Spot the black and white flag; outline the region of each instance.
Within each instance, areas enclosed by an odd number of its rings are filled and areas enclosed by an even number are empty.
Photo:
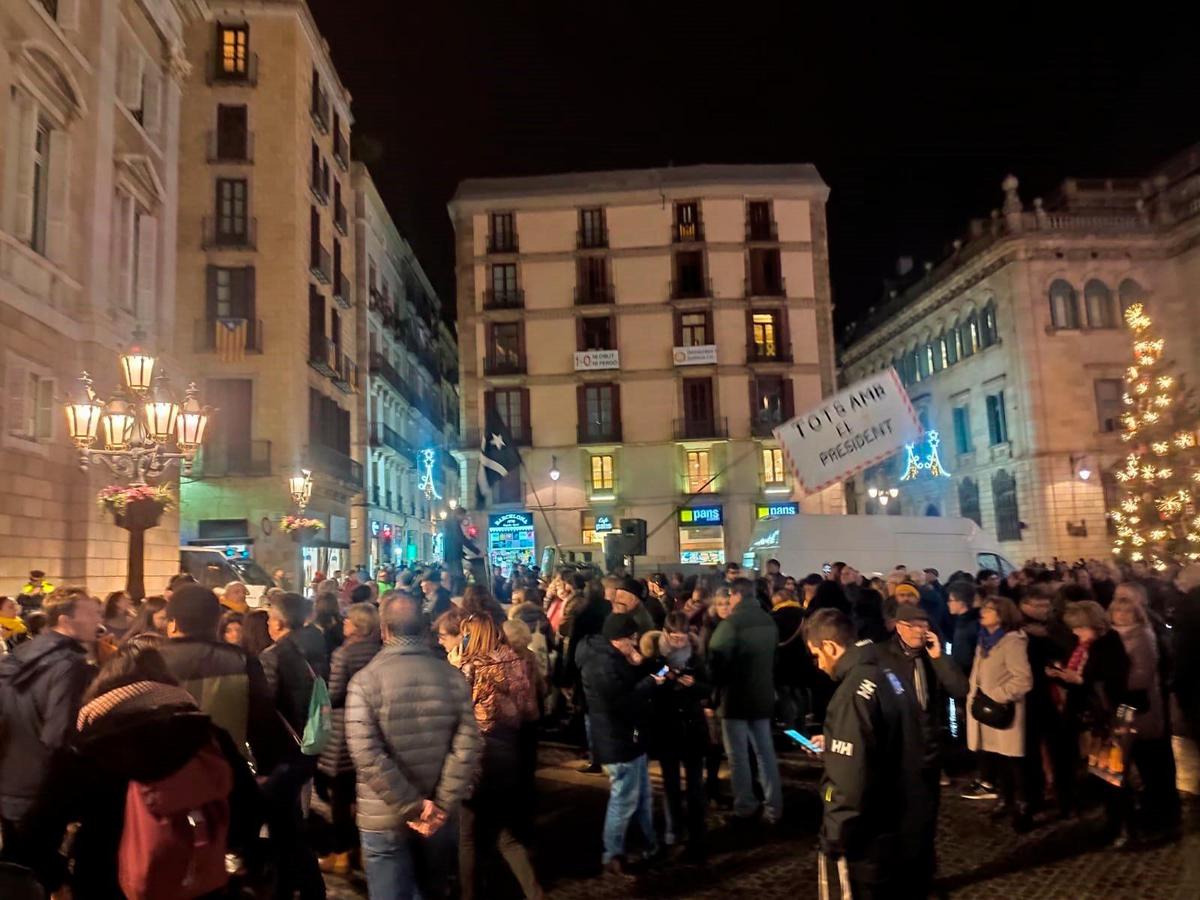
[[[494,485],[520,466],[520,455],[509,429],[498,414],[494,404],[489,404],[485,411],[485,426],[481,435],[480,458],[476,488],[477,508],[483,508],[491,496],[491,490]]]

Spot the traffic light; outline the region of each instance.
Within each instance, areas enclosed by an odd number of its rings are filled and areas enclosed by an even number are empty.
[[[625,548],[626,555],[635,556],[644,556],[647,552],[647,525],[646,520],[638,518],[626,518],[620,520],[621,533],[625,538]]]

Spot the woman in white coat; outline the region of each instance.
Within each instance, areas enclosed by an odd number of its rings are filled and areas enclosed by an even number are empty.
[[[1033,685],[1026,635],[1020,630],[1021,616],[1015,604],[1006,597],[996,596],[988,599],[980,609],[980,631],[967,701],[967,739],[969,748],[978,753],[982,779],[998,786],[1000,800],[992,814],[996,818],[1011,817],[1017,831],[1027,830],[1031,823],[1027,798],[1017,799],[1016,794],[1025,742],[1025,697]],[[995,724],[1010,717],[1004,705],[1011,704],[1011,720],[1005,727],[995,727],[976,720],[976,703],[999,709],[998,718],[991,718]]]

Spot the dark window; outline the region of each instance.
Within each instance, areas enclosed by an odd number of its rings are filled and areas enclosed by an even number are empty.
[[[37,252],[44,254],[46,249],[49,201],[50,126],[45,121],[39,120],[36,127],[33,160],[32,199],[32,218],[30,236],[30,247]]]
[[[1003,469],[996,472],[992,478],[992,487],[997,538],[1001,541],[1021,541],[1021,533],[1016,482],[1015,478]]]
[[[216,155],[219,160],[244,160],[248,158],[248,144],[247,107],[243,105],[219,105],[217,109],[217,136]]]
[[[1088,328],[1113,328],[1117,325],[1116,314],[1112,292],[1105,283],[1097,279],[1091,279],[1084,286],[1084,304],[1086,311]]]
[[[610,383],[581,385],[579,389],[581,396],[579,412],[581,416],[580,428],[582,440],[615,440],[619,434],[619,412],[616,385]]]
[[[978,526],[982,527],[982,523],[978,485],[971,477],[966,477],[958,484],[959,516],[973,520]]]
[[[607,262],[606,258],[601,256],[589,256],[578,259],[578,271],[577,294],[578,301],[582,303],[597,303],[610,302],[612,298],[611,292],[609,288]]]
[[[709,316],[707,312],[700,311],[696,312],[679,312],[679,346],[704,346],[712,343],[708,323]]]
[[[989,442],[993,446],[1005,443],[1009,440],[1007,426],[1004,391],[1000,391],[994,394],[987,395],[986,402],[989,436]]]
[[[957,454],[965,454],[971,452],[972,448],[969,410],[969,406],[955,406],[952,411],[955,446]]]
[[[698,203],[694,201],[675,203],[675,241],[696,241],[704,239],[699,221],[699,210]]]
[[[504,264],[492,264],[491,269],[491,284],[493,292],[498,296],[513,294],[517,289],[517,266],[513,262]]]
[[[1075,329],[1079,327],[1079,315],[1076,291],[1069,283],[1059,278],[1050,285],[1049,296],[1052,327],[1060,329]]]
[[[952,326],[947,332],[945,338],[945,342],[946,362],[947,366],[956,364],[960,355],[961,342],[957,326]]]
[[[217,179],[216,190],[217,232],[218,239],[234,239],[246,237],[248,224],[247,211],[247,195],[248,187],[246,179]]]
[[[780,251],[776,248],[762,249],[749,250],[749,260],[750,274],[748,288],[748,294],[758,296],[776,296],[784,293],[780,259]]]
[[[518,249],[514,222],[514,215],[510,213],[492,213],[490,219],[489,251],[494,252],[514,252]]]
[[[520,468],[514,468],[494,486],[493,491],[495,502],[502,504],[518,504],[524,502],[523,488],[520,476]]]
[[[518,372],[524,367],[521,322],[495,322],[490,324],[489,359],[490,368],[497,372]]]
[[[710,378],[685,378],[682,383],[683,391],[683,407],[685,422],[711,426],[714,420],[713,401],[713,386]]]
[[[254,279],[255,271],[253,267],[234,268],[211,266],[208,269],[208,283],[207,314],[208,318],[254,318]]]
[[[997,342],[998,338],[996,315],[996,308],[994,303],[988,303],[983,309],[980,324],[980,347],[985,348],[991,346]]]
[[[793,417],[793,391],[790,377],[779,375],[760,375],[750,380],[751,396],[751,418],[752,432],[761,437],[770,434],[773,429]]]
[[[248,72],[248,25],[218,25],[217,31],[219,56],[218,63],[220,73],[227,76],[245,76]]]
[[[704,272],[704,257],[702,251],[685,251],[674,253],[674,286],[673,296],[678,298],[699,297],[706,296]]]
[[[774,228],[771,217],[771,210],[769,201],[750,201],[747,207],[747,223],[749,239],[755,241],[764,241],[775,240]]]
[[[252,411],[252,382],[248,379],[210,379],[205,382],[205,396],[220,412],[224,427],[213,432],[205,442],[203,453],[205,470],[215,474],[225,471],[232,472],[246,472],[251,459]]]
[[[601,350],[612,350],[616,349],[614,329],[614,320],[610,317],[582,317],[580,321],[578,348],[580,351]]]
[[[1094,384],[1094,389],[1097,411],[1099,430],[1103,432],[1113,432],[1121,429],[1121,418],[1124,407],[1123,399],[1124,393],[1124,387],[1122,379],[1095,379]]]
[[[310,387],[309,426],[309,435],[310,443],[337,451],[348,456],[350,452],[350,414],[331,398]]]
[[[1145,303],[1146,296],[1146,292],[1138,282],[1132,279],[1126,279],[1121,282],[1118,289],[1119,300],[1122,317],[1128,308],[1136,303]]]
[[[594,248],[607,246],[607,238],[605,216],[605,212],[603,208],[580,209],[580,223],[579,246],[585,248]]]
[[[528,400],[528,393],[526,389],[517,388],[497,389],[490,392],[492,402],[500,419],[508,428],[510,432],[518,443],[528,443],[529,428],[530,424],[527,418]]]

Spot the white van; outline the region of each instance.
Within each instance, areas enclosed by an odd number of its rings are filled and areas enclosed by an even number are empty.
[[[995,569],[1003,576],[1017,568],[998,551],[996,539],[969,519],[922,516],[866,515],[802,515],[765,518],[757,522],[742,565],[763,570],[768,559],[778,559],[784,572],[799,579],[810,573],[821,573],[824,564],[841,560],[864,573],[888,573],[899,563],[911,569],[936,568],[944,581],[955,571],[975,572],[983,568]]]
[[[231,582],[240,581],[247,586],[247,604],[253,608],[260,606],[266,591],[273,583],[265,571],[251,560],[231,561],[219,550],[210,547],[180,547],[180,571],[190,574],[200,584],[215,590],[223,588]]]

